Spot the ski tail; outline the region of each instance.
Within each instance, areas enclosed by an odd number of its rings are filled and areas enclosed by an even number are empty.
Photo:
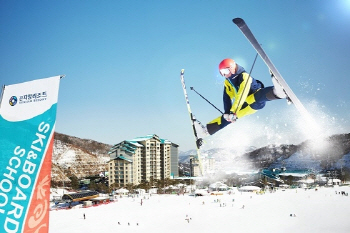
[[[198,135],[195,127],[195,123],[196,119],[191,110],[189,101],[187,93],[186,88],[184,77],[184,69],[182,69],[180,75],[180,77],[184,94],[187,107],[190,118],[191,123],[195,140],[196,144],[197,153],[199,164],[200,171],[203,176],[202,158],[201,160],[200,150],[200,146],[202,145],[202,139],[198,138]]]
[[[288,95],[293,95],[291,100],[293,103],[293,98],[296,102],[300,100],[298,100],[295,95],[274,65],[269,58],[247,25],[243,19],[239,18],[234,18],[232,21],[235,23],[244,35],[252,45],[257,52],[268,67],[271,73],[274,77],[276,77],[277,82],[285,89],[290,89],[290,93],[286,93],[290,99],[292,97]]]
[[[303,116],[309,121],[313,121],[313,120],[308,112],[304,106],[297,97],[279,72],[269,58],[247,25],[243,19],[239,18],[235,18],[232,20],[234,24],[236,24],[241,31],[248,40],[252,45],[260,56],[269,69],[273,76],[272,78],[274,78],[283,89],[285,93],[287,96],[287,100],[293,103],[297,109],[301,114]]]

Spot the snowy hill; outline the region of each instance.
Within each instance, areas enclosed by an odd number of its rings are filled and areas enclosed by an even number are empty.
[[[52,181],[62,181],[69,182],[69,176],[73,175],[78,178],[82,178],[87,176],[99,174],[100,172],[107,171],[107,162],[109,158],[108,152],[111,146],[106,144],[100,143],[92,140],[82,139],[75,137],[62,134],[55,132],[54,145],[52,163]]]
[[[225,160],[228,158],[232,157],[232,155],[240,155],[247,152],[250,152],[256,149],[255,147],[243,148],[244,147],[240,148],[233,148],[229,149],[225,148],[215,148],[207,150],[201,150],[201,153],[206,157],[215,157],[216,160]],[[181,150],[179,153],[179,162],[182,163],[189,163],[189,155],[195,155],[197,154],[196,150],[191,150],[183,152]]]
[[[321,171],[331,169],[341,169],[350,170],[350,134],[339,134],[324,138],[311,139],[297,145],[270,145],[259,148],[246,148],[222,149],[218,148],[200,152],[203,158],[213,157],[218,165],[217,168],[221,170],[237,170],[237,168],[242,168],[247,170],[265,168],[276,168],[285,167],[288,169],[312,169],[317,171]],[[187,164],[189,163],[189,155],[197,154],[195,150],[192,151],[180,152],[180,163]]]
[[[269,146],[258,149],[244,155],[256,164],[260,164],[259,168],[266,167],[280,167],[282,166],[291,169],[312,169],[316,170],[339,169],[341,166],[346,169],[350,169],[349,165],[350,141],[350,134],[339,134],[324,138],[320,138],[306,141],[298,145],[291,145]]]

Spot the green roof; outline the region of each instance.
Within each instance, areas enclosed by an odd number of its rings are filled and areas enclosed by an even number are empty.
[[[127,160],[125,161],[132,162],[132,160],[128,159],[121,155],[120,155],[116,158],[118,159]]]
[[[129,140],[124,140],[123,142],[116,144],[112,147],[108,153],[109,154],[113,153],[118,150],[118,149],[127,152],[125,153],[130,153],[134,154],[138,147],[143,147],[145,146],[139,143],[139,142],[152,139],[153,138],[159,140],[161,144],[171,144],[171,142],[169,140],[165,139],[161,139],[155,134],[148,134],[148,135],[140,137],[137,137],[133,139]]]

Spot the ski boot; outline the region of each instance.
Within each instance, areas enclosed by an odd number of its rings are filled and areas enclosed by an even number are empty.
[[[271,70],[269,71],[272,79],[272,82],[274,86],[273,92],[276,97],[280,99],[286,99],[288,104],[291,104],[292,102],[290,98],[288,97],[283,88],[279,83],[277,79],[275,77]]]
[[[210,135],[209,134],[207,130],[206,126],[205,126],[193,116],[193,124],[195,129],[196,135],[195,133],[196,139],[197,137],[196,143],[198,150],[203,144],[203,138],[204,138]]]

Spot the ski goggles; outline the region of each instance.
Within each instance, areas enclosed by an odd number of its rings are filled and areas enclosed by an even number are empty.
[[[222,76],[224,76],[230,73],[230,72],[229,68],[223,68],[225,69],[220,69],[219,71]]]

